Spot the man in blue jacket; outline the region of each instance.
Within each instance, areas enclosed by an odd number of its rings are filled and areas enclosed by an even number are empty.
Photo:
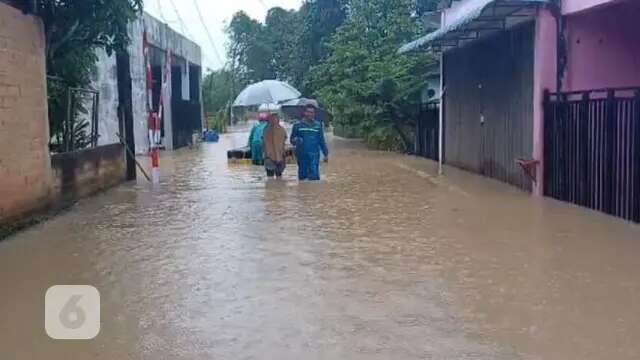
[[[328,163],[328,150],[324,134],[324,129],[322,123],[316,120],[316,108],[312,105],[307,105],[304,109],[302,119],[293,126],[290,142],[296,147],[296,155],[299,169],[298,174],[299,180],[310,180],[315,181],[320,180],[319,162],[320,160],[320,151],[324,156],[324,161]]]

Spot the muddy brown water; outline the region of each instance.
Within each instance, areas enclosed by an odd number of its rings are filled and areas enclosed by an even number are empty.
[[[619,220],[547,199],[534,199],[516,189],[449,168],[445,177],[436,177],[434,163],[406,156],[366,151],[357,142],[332,139],[332,161],[322,169],[326,179],[318,184],[296,182],[294,166],[288,169],[284,181],[265,181],[260,168],[226,165],[225,149],[245,144],[246,133],[224,135],[220,143],[163,155],[163,183],[155,189],[144,183],[128,184],[82,202],[64,214],[0,242],[0,359],[515,359],[640,359],[640,228]],[[49,339],[44,330],[44,293],[54,284],[91,284],[99,289],[102,299],[102,326],[100,335],[92,341],[58,341]]]

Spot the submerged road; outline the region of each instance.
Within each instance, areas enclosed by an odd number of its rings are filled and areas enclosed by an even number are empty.
[[[318,184],[296,182],[294,166],[289,168],[284,181],[266,181],[260,168],[226,165],[226,149],[245,144],[246,134],[234,133],[223,136],[220,143],[163,155],[163,183],[155,189],[144,183],[127,184],[82,202],[55,218],[0,242],[0,359],[26,359],[443,359],[640,359],[640,228],[609,217],[547,199],[537,199],[504,185],[449,168],[446,177],[436,177],[433,163],[412,157],[367,151],[355,142],[332,139],[332,162],[322,169],[326,179]],[[44,330],[44,296],[48,287],[58,284],[91,284],[101,292],[101,334],[91,341],[60,341],[49,339]]]

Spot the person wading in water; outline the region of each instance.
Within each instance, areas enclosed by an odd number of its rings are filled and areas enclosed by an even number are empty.
[[[273,109],[268,115],[268,124],[264,131],[263,139],[265,160],[264,160],[267,176],[281,178],[286,166],[286,147],[285,143],[287,138],[286,130],[280,125],[280,119],[277,110]]]
[[[251,151],[252,164],[262,166],[260,165],[264,165],[263,150],[263,136],[264,130],[267,125],[267,114],[261,112],[259,116],[259,121],[252,129],[250,133],[249,138],[248,145]]]
[[[320,156],[320,151],[324,156],[324,161],[328,163],[328,156],[329,154],[324,134],[323,124],[316,120],[316,109],[314,105],[309,104],[304,108],[302,120],[296,123],[293,128],[291,138],[291,144],[296,146],[296,153],[299,169],[298,176],[300,180],[308,180],[315,181],[320,180],[320,172],[319,168]]]

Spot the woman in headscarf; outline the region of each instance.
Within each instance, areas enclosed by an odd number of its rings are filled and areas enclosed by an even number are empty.
[[[280,119],[276,109],[272,109],[268,116],[268,124],[264,131],[263,140],[264,145],[265,165],[267,176],[281,178],[286,166],[286,154],[285,156],[287,134],[285,129],[280,124]]]

